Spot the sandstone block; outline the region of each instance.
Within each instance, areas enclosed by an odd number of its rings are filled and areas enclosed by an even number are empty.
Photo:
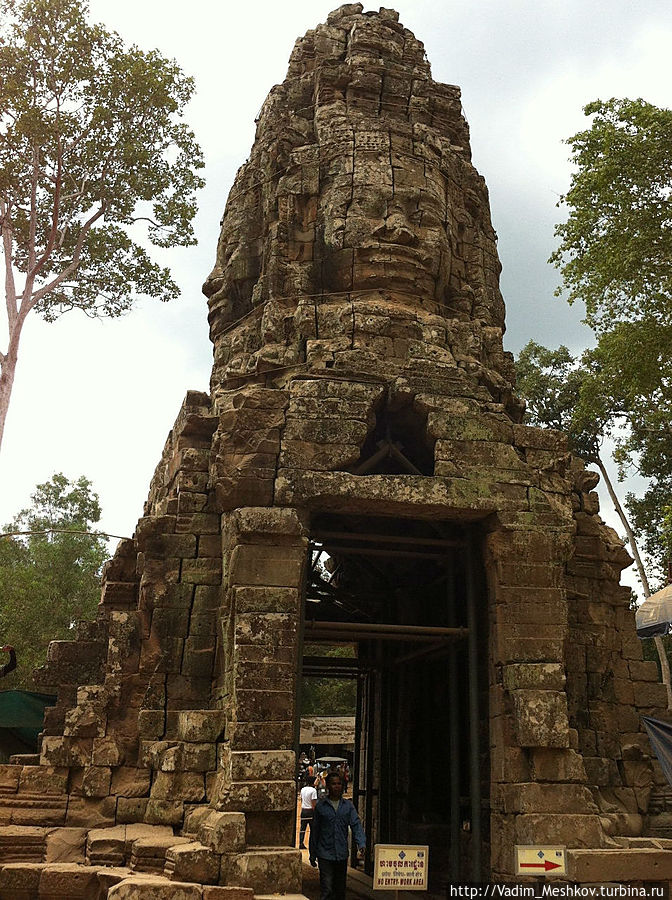
[[[145,814],[145,820],[148,824],[169,825],[181,825],[184,817],[184,803],[180,800],[162,800],[151,797],[147,803]]]
[[[292,846],[295,841],[295,824],[293,811],[277,812],[249,812],[245,812],[245,843],[248,850],[261,848],[280,847],[286,848]]]
[[[257,782],[251,781],[229,783],[219,787],[217,792],[218,808],[224,811],[277,811],[293,809],[296,791],[294,781]]]
[[[307,554],[301,549],[264,547],[253,545],[238,545],[231,553],[229,583],[239,585],[256,585],[297,587],[300,583]]]
[[[667,699],[666,690],[664,685],[656,682],[639,682],[634,692],[634,702],[636,707],[641,708],[663,708],[667,706]]]
[[[132,844],[130,851],[130,864],[133,871],[154,874],[163,874],[168,850],[173,847],[192,843],[190,839],[166,833],[143,837],[139,836]]]
[[[177,738],[182,741],[198,743],[203,742],[216,742],[223,734],[226,723],[226,716],[223,710],[183,710],[178,713],[177,722]]]
[[[590,813],[597,814],[598,811],[590,791],[586,786],[575,784],[550,784],[529,783],[512,785],[500,785],[497,791],[502,800],[502,810],[505,814],[512,813],[538,813],[561,814],[576,813],[581,814]]]
[[[40,876],[39,889],[39,896],[56,900],[61,897],[65,900],[86,900],[90,897],[96,897],[98,890],[97,867],[79,865],[71,863],[52,863],[44,867]]]
[[[62,768],[56,768],[49,766],[24,766],[21,771],[19,786],[19,791],[48,795],[60,795],[66,793],[68,777],[67,771]]]
[[[586,782],[587,778],[583,757],[575,751],[568,749],[549,749],[535,748],[530,751],[531,773],[533,780],[541,782]]]
[[[166,851],[166,864],[165,873],[171,880],[195,882],[199,884],[215,884],[219,881],[220,863],[220,856],[207,846],[196,842],[172,847]]]
[[[618,849],[586,850],[576,849],[568,851],[567,856],[568,875],[574,882],[585,883],[605,881],[628,883],[637,882],[668,881],[672,880],[672,854],[667,850],[647,848],[629,849]]]
[[[47,829],[43,827],[4,825],[0,827],[0,866],[10,862],[16,862],[35,863],[43,861],[46,853],[46,841]]]
[[[194,743],[180,742],[162,752],[158,761],[158,768],[164,772],[204,772],[214,770],[216,766],[216,751],[214,743]]]
[[[276,893],[299,893],[301,889],[301,854],[299,850],[271,851],[258,850],[231,856],[224,865],[227,856],[222,859],[222,879],[228,883],[252,888],[255,894]]]
[[[0,870],[0,900],[34,900],[38,895],[40,879],[45,864],[39,863],[8,862]]]
[[[163,709],[156,710],[152,709],[140,709],[138,715],[138,732],[141,739],[146,739],[158,740],[163,736],[165,727],[165,713]]]
[[[91,755],[91,763],[96,766],[119,766],[123,761],[123,752],[119,741],[113,737],[105,737],[95,738],[93,741]]]
[[[71,827],[81,827],[88,828],[105,827],[114,824],[115,819],[116,801],[115,797],[108,797],[101,799],[97,799],[82,797],[76,797],[71,795],[68,800],[66,824]]]
[[[86,842],[86,853],[89,863],[96,865],[102,865],[123,866],[126,861],[125,847],[126,837],[126,827],[121,825],[107,828],[95,829],[89,831]]]
[[[288,691],[252,690],[237,690],[238,714],[242,720],[259,721],[280,721],[291,719],[294,708],[294,694]]]
[[[81,789],[84,796],[92,798],[98,798],[107,797],[110,792],[111,777],[112,771],[110,767],[98,766],[90,766],[85,769],[83,776]]]
[[[205,784],[203,774],[196,772],[167,772],[159,771],[156,775],[152,786],[151,795],[152,800],[182,801],[189,802],[201,802],[205,797]]]
[[[198,829],[198,836],[201,843],[209,847],[218,854],[244,851],[246,839],[246,817],[242,813],[230,812],[210,812]]]
[[[247,888],[231,886],[210,886],[204,885],[203,890],[203,900],[254,900],[254,892],[251,888]]]
[[[59,862],[80,863],[84,862],[87,833],[85,828],[63,828],[49,829],[46,836],[46,849],[45,862],[50,863]]]
[[[19,778],[22,766],[10,765],[0,765],[0,793],[4,795],[14,793],[18,790]]]
[[[503,683],[505,688],[510,691],[524,689],[531,689],[555,691],[564,691],[565,683],[564,665],[557,663],[529,663],[527,664],[511,664],[503,667]]]
[[[162,877],[150,877],[139,875],[134,875],[111,887],[108,893],[108,900],[202,900],[203,894],[201,885],[172,882]]]
[[[232,525],[240,535],[253,536],[277,535],[298,538],[307,536],[308,532],[307,524],[298,510],[291,508],[246,507],[235,511],[232,516]]]
[[[599,848],[605,845],[599,815],[563,814],[526,814],[517,816],[515,822],[515,842],[521,844],[563,844],[571,848]]]
[[[125,824],[143,822],[145,818],[148,802],[148,798],[131,798],[119,797],[117,801],[117,807],[116,820],[121,824]]]
[[[278,781],[292,779],[296,763],[293,751],[282,750],[274,751],[239,752],[231,752],[231,777],[233,781],[257,781],[261,780]]]
[[[222,571],[220,559],[208,558],[199,558],[195,559],[183,560],[181,576],[183,582],[201,585],[218,585],[221,581]]]
[[[59,767],[78,766],[84,766],[90,763],[93,742],[92,738],[81,738],[44,736],[42,741],[41,752],[41,768],[43,772],[51,766]]]
[[[297,588],[289,587],[257,587],[247,586],[234,588],[233,592],[234,608],[237,613],[286,613],[297,614],[299,605],[299,592]]]
[[[569,727],[566,695],[560,692],[540,690],[513,690],[512,695],[514,707],[514,717],[516,738],[520,747],[569,747]]]
[[[220,516],[215,513],[200,512],[189,515],[181,514],[177,519],[175,530],[180,533],[185,532],[198,535],[203,534],[218,534],[220,530]]]
[[[231,748],[237,750],[278,749],[291,749],[293,745],[293,724],[290,718],[283,721],[272,722],[240,721],[231,726]]]
[[[144,768],[130,767],[125,766],[117,768],[113,771],[111,793],[117,797],[128,798],[135,798],[144,797],[149,794],[150,786],[150,774],[148,770]]]

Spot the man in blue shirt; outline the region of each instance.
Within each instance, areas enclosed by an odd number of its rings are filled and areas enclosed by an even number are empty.
[[[327,797],[317,803],[314,811],[309,840],[309,854],[311,865],[315,866],[319,864],[321,900],[345,900],[348,854],[348,826],[352,829],[353,837],[358,849],[358,857],[363,857],[366,841],[364,831],[353,803],[342,797],[343,783],[340,774],[331,771],[326,777]]]

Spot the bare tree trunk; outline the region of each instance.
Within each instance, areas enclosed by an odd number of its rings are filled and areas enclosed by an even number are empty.
[[[649,584],[634,534],[602,460],[597,455],[595,462],[598,467],[617,514],[625,530],[628,541],[642,585],[645,598],[649,597],[651,593]],[[672,710],[672,688],[669,663],[661,637],[657,635],[654,640],[661,668],[661,679],[666,688],[668,701],[668,710]]]
[[[0,448],[4,433],[4,428],[12,393],[18,356],[18,352],[21,333],[25,317],[18,317],[11,330],[9,344],[7,352],[0,361]]]

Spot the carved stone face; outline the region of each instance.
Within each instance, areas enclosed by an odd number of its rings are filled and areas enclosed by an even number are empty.
[[[445,178],[439,170],[399,155],[391,163],[389,153],[354,154],[354,171],[349,178],[341,174],[325,183],[320,196],[318,219],[322,222],[324,236],[323,261],[329,287],[333,290],[360,290],[385,288],[425,298],[443,299],[452,268],[451,231]]]

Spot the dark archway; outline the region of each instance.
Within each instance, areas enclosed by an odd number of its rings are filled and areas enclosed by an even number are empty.
[[[372,848],[375,843],[429,844],[430,850],[430,879],[436,888],[447,880],[479,879],[489,856],[489,782],[487,693],[488,623],[483,572],[473,561],[479,559],[477,533],[454,524],[392,518],[324,515],[313,520],[311,564],[305,602],[304,640],[356,644],[356,657],[331,662],[323,656],[304,657],[304,673],[358,678],[358,696],[354,796],[367,831],[369,847],[365,870],[372,872]]]

